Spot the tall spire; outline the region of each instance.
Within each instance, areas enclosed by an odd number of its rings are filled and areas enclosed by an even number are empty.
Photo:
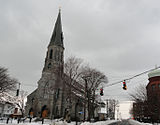
[[[50,40],[50,44],[48,45],[55,45],[63,47],[63,34],[62,30],[61,17],[61,10],[59,7],[59,11],[57,19],[55,25],[52,36]]]
[[[51,35],[50,43],[49,43],[47,52],[45,60],[45,65],[43,69],[43,72],[56,72],[58,71],[63,72],[63,66],[64,54],[63,37],[62,27],[61,20],[61,11],[59,8],[59,11],[57,19],[55,23],[55,24],[52,36]]]

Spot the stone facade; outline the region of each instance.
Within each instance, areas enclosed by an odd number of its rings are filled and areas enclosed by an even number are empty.
[[[76,93],[80,93],[78,94],[72,93],[72,104],[68,102],[69,90],[69,86],[63,82],[63,77],[68,77],[63,74],[64,54],[63,37],[61,21],[61,15],[60,10],[59,12],[52,36],[49,44],[45,60],[44,69],[43,67],[42,75],[39,81],[38,82],[38,88],[29,95],[28,95],[27,99],[26,108],[26,115],[28,116],[32,112],[33,112],[33,116],[40,117],[42,117],[42,114],[45,109],[47,112],[47,118],[52,118],[50,119],[62,117],[65,115],[68,108],[71,108],[72,110],[70,115],[74,117],[75,113],[75,107],[77,103],[77,101],[82,97],[76,96],[81,94],[81,92],[76,90],[76,87],[71,88],[74,89]],[[78,104],[77,110],[78,108],[78,112],[83,110],[83,101],[80,101],[82,102]]]

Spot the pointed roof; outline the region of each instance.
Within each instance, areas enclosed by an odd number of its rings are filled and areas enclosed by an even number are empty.
[[[63,34],[62,30],[61,17],[61,10],[59,9],[58,17],[57,18],[53,32],[52,36],[50,40],[50,44],[48,45],[55,45],[63,47]]]

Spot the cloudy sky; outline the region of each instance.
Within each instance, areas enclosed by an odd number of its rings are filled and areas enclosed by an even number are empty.
[[[158,0],[0,0],[0,54],[1,66],[8,68],[11,75],[19,80],[22,84],[21,88],[29,93],[33,91],[37,86],[37,81],[40,79],[46,53],[49,42],[58,13],[59,5],[62,9],[62,22],[64,35],[65,57],[66,58],[72,55],[83,59],[93,67],[98,69],[105,73],[109,80],[109,84],[130,77],[134,75],[153,68],[157,65],[159,66],[160,60],[159,56],[160,52],[160,7],[159,9],[160,1]],[[104,93],[105,94],[104,98],[114,98],[124,100],[129,100],[128,93],[134,91],[134,87],[141,83],[147,84],[148,75],[143,75],[132,80],[127,83],[128,89],[127,91],[122,90],[122,85],[121,83],[111,87],[106,87]]]

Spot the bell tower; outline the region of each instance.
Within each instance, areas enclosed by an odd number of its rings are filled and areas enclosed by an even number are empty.
[[[43,110],[47,110],[48,112],[48,117],[52,118],[54,116],[58,116],[62,115],[59,113],[63,113],[63,109],[62,107],[63,103],[62,98],[63,100],[63,90],[62,92],[64,85],[62,79],[63,70],[64,58],[64,53],[63,36],[61,18],[61,10],[59,10],[58,16],[56,21],[55,24],[54,28],[49,44],[47,48],[47,51],[45,59],[45,63],[43,68],[42,75],[39,81],[38,82],[38,87],[34,92],[29,95],[27,102],[27,109],[29,112],[31,108],[34,112],[36,116],[41,116]],[[33,102],[33,98],[34,100],[34,105]]]
[[[64,57],[64,53],[63,36],[62,28],[61,19],[61,10],[59,9],[58,17],[57,18],[53,32],[52,37],[51,35],[50,43],[49,43],[47,52],[45,60],[45,64],[43,70],[43,72],[54,73],[54,72],[57,73],[63,73],[63,69]]]

